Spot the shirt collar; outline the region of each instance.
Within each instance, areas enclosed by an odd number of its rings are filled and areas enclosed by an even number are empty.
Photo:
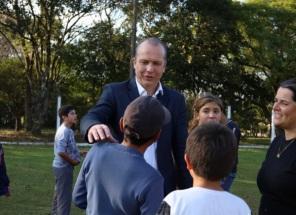
[[[138,82],[137,78],[135,78],[138,91],[140,96],[144,96],[148,95],[148,94],[144,87]],[[163,90],[161,82],[159,82],[158,87],[154,94],[153,93],[153,97],[156,97],[158,94],[163,95]]]

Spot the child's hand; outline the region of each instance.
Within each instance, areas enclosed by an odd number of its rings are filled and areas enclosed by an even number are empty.
[[[73,164],[71,165],[76,166],[80,164],[80,161],[78,160],[73,160]]]
[[[85,157],[87,153],[87,151],[81,151],[80,154],[82,157]]]

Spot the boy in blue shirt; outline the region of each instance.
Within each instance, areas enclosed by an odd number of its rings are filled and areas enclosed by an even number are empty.
[[[170,121],[170,112],[155,98],[151,96],[140,96],[128,105],[120,122],[120,128],[124,135],[124,138],[121,144],[106,142],[104,143],[94,144],[92,148],[88,153],[83,163],[73,191],[73,203],[80,208],[86,209],[86,215],[111,214],[117,214],[136,215],[134,214],[148,215],[155,214],[163,197],[164,190],[163,183],[163,178],[160,173],[146,162],[143,155],[145,151],[152,143],[158,139],[163,125]]]
[[[80,163],[80,153],[77,147],[74,135],[74,131],[71,129],[77,122],[77,115],[74,107],[70,105],[67,105],[60,108],[59,113],[62,123],[56,132],[55,136],[54,149],[53,171],[55,178],[55,187],[54,198],[52,208],[52,214],[61,215],[69,215],[71,206],[72,187],[73,181],[73,173],[74,167]]]

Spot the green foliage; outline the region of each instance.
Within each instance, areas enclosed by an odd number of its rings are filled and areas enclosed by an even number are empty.
[[[80,92],[77,97],[84,96],[84,105],[88,106],[94,104],[103,86],[107,83],[114,81],[121,81],[127,79],[129,74],[129,61],[130,57],[129,52],[129,41],[128,36],[115,30],[112,22],[105,22],[103,21],[98,23],[83,35],[83,39],[74,44],[69,44],[66,48],[63,54],[67,66],[71,71],[71,75],[66,82],[67,85],[72,92],[70,92],[73,96]],[[74,86],[70,84],[74,82],[78,84]]]
[[[0,60],[0,105],[4,108],[1,108],[0,119],[0,124],[6,126],[12,127],[16,129],[20,129],[21,124],[20,119],[24,114],[24,110],[23,106],[24,106],[25,95],[24,90],[25,92],[25,84],[24,67],[18,59],[13,58],[9,59],[4,59]]]
[[[241,5],[235,11],[239,14],[238,25],[240,32],[244,37],[244,44],[241,48],[243,58],[242,65],[244,67],[245,71],[258,77],[259,80],[252,84],[260,85],[260,87],[251,99],[250,101],[262,109],[264,117],[267,118],[270,113],[270,108],[265,108],[272,102],[274,93],[277,88],[280,81],[296,76],[295,66],[296,52],[295,53],[296,43],[295,33],[296,29],[296,19],[295,0],[279,1],[280,0],[266,1],[256,0],[258,1],[249,1],[249,4]]]
[[[257,80],[256,76],[246,73],[241,65],[240,47],[242,46],[242,38],[236,27],[236,17],[233,11],[233,6],[230,1],[193,1],[185,1],[173,10],[155,22],[155,26],[151,28],[149,33],[160,37],[168,43],[169,51],[168,67],[165,76],[165,80],[170,86],[196,95],[201,91],[209,91],[221,97],[227,105],[230,104],[235,110],[239,110],[243,102],[251,96],[258,88],[256,84],[254,89],[248,87],[249,82],[253,83]]]
[[[242,127],[256,133],[259,123],[270,123],[271,104],[279,81],[295,76],[295,23],[296,19],[295,3],[280,4],[281,1],[257,1],[251,4],[239,4],[228,1],[187,1],[181,3],[168,13],[157,19],[149,30],[149,34],[156,35],[168,42],[169,50],[168,67],[165,78],[172,87],[188,92],[197,94],[201,91],[209,91],[221,97],[226,105],[231,105],[236,119]]]
[[[17,41],[17,45],[21,47],[23,59],[25,65],[26,79],[26,119],[26,128],[34,132],[40,132],[43,125],[47,118],[48,109],[50,100],[61,79],[61,67],[62,61],[59,52],[67,42],[75,38],[77,31],[76,24],[81,18],[91,11],[94,3],[79,0],[69,1],[51,0],[53,1],[41,0],[33,1],[25,0],[17,1],[3,0],[4,4],[1,4],[0,12],[1,16],[0,23],[2,34],[14,34]]]
[[[296,14],[295,0],[249,0],[244,3],[228,0],[182,0],[172,0],[158,1],[144,0],[138,1],[137,14],[138,39],[150,36],[159,37],[168,44],[168,64],[164,79],[166,85],[195,96],[201,91],[210,91],[223,99],[225,105],[232,105],[233,117],[243,129],[256,133],[258,127],[265,130],[270,120],[270,115],[274,93],[280,81],[296,76],[296,54],[295,50]],[[48,1],[42,0],[34,1],[34,6],[30,8],[29,1],[21,0],[12,8],[13,0],[3,0],[0,4],[0,33],[9,35],[16,47],[22,47],[26,74],[28,94],[26,104],[31,104],[32,112],[39,114],[31,117],[53,125],[54,116],[46,120],[46,114],[54,115],[55,107],[55,95],[62,94],[63,102],[76,104],[82,114],[95,102],[105,83],[125,80],[128,76],[130,56],[130,35],[132,31],[133,9],[132,1],[98,1],[96,5],[88,1]],[[75,25],[78,20],[92,10],[103,19],[91,27]]]
[[[295,76],[295,29],[295,0],[282,1],[278,0],[266,1],[248,1],[244,4],[228,0],[217,1],[213,0],[187,0],[185,1],[165,1],[161,4],[157,1],[144,1],[138,2],[138,22],[141,27],[140,37],[155,36],[159,37],[168,43],[169,52],[168,59],[168,66],[164,79],[165,84],[190,94],[197,94],[201,91],[209,91],[221,97],[226,105],[231,105],[234,112],[234,119],[239,122],[241,127],[255,134],[264,122],[266,126],[270,121],[271,106],[276,88],[280,81]],[[124,4],[123,11],[132,21],[132,11],[131,4]]]

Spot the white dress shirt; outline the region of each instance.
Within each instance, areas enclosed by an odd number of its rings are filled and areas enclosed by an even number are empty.
[[[144,158],[146,162],[156,169],[158,169],[157,164],[156,153],[157,143],[156,141],[150,145],[146,150],[144,153]],[[136,80],[137,88],[140,96],[147,96],[148,94],[147,92],[137,80],[136,78]],[[155,92],[152,96],[155,97],[160,93],[161,94],[163,94],[163,89],[161,83],[159,82],[157,90]]]

